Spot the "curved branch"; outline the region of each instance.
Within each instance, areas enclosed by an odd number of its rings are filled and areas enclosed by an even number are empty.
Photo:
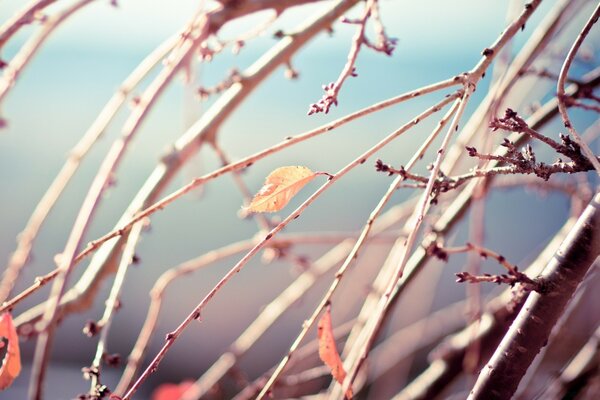
[[[57,0],[33,0],[22,9],[17,12],[0,27],[0,51],[5,44],[23,25],[30,24],[35,18],[36,14],[56,1]]]
[[[42,30],[25,43],[17,54],[8,64],[5,69],[3,74],[0,78],[0,104],[5,97],[10,89],[15,83],[18,76],[54,30],[77,11],[95,0],[80,0],[56,15],[49,18],[45,21]]]
[[[597,22],[600,16],[600,5],[599,3],[594,12],[587,22],[569,51],[566,57],[560,72],[557,87],[557,97],[559,110],[565,126],[569,131],[580,147],[582,151],[599,175],[600,175],[600,163],[586,142],[584,142],[573,126],[568,114],[566,102],[568,98],[565,93],[565,84],[569,70],[577,52],[594,24]]]

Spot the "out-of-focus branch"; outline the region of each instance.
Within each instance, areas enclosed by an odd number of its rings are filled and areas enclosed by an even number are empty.
[[[5,43],[23,26],[32,23],[36,18],[36,14],[39,14],[42,10],[55,2],[57,0],[33,0],[22,9],[17,12],[3,24],[0,27],[0,50],[4,47]]]
[[[51,33],[67,19],[79,10],[90,3],[95,0],[79,0],[64,10],[49,18],[44,21],[41,31],[36,35],[32,37],[22,46],[20,50],[6,66],[0,79],[0,104],[7,94],[11,87],[13,87],[19,75],[43,44],[49,37]],[[24,15],[26,19],[29,14],[26,13]],[[0,41],[0,47],[2,46]]]
[[[118,90],[107,103],[83,136],[69,153],[69,157],[36,207],[24,229],[19,236],[17,248],[11,256],[0,283],[0,304],[5,302],[18,278],[22,269],[26,264],[30,256],[35,239],[41,227],[60,196],[79,166],[82,160],[96,142],[102,135],[131,92],[166,55],[178,41],[179,37],[177,35],[168,39],[147,56],[123,82]],[[23,296],[13,299],[9,302],[1,305],[0,313],[15,306],[21,298],[26,297],[27,293],[23,292]],[[39,278],[36,282],[41,286],[57,275],[56,271]]]
[[[91,376],[91,385],[89,393],[91,397],[96,396],[100,397],[105,387],[101,381],[101,373],[103,360],[107,354],[108,342],[109,333],[115,313],[118,307],[120,294],[124,283],[127,270],[135,258],[134,247],[132,245],[124,249],[123,256],[119,265],[111,291],[107,300],[105,310],[101,320],[96,324],[101,330],[94,359],[89,370],[94,372]],[[139,237],[144,224],[140,222],[133,227],[131,233],[131,237]]]
[[[550,332],[579,284],[600,253],[600,194],[596,194],[550,262],[537,280],[543,287],[542,293],[531,292],[524,306],[492,357],[480,374],[469,399],[503,399],[511,397],[530,364],[548,339]]]
[[[600,328],[598,328],[589,340],[568,364],[551,386],[543,394],[544,398],[553,399],[563,399],[574,398],[583,391],[593,377],[600,375]]]

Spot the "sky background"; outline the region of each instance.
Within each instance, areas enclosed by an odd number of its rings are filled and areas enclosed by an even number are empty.
[[[194,14],[198,1],[122,0],[116,9],[104,1],[92,3],[59,28],[24,72],[0,110],[9,125],[0,135],[0,178],[3,188],[0,198],[0,259],[6,260],[15,247],[15,238],[75,143],[129,72],[158,44],[180,28]],[[398,38],[397,48],[392,58],[364,49],[356,64],[359,76],[348,80],[340,93],[339,106],[326,115],[306,116],[307,107],[322,96],[321,85],[336,79],[345,61],[354,27],[337,24],[333,35],[321,34],[294,57],[293,64],[300,74],[299,80],[286,80],[281,68],[259,87],[218,133],[221,145],[234,160],[363,107],[414,88],[446,78],[470,69],[505,26],[506,0],[414,1],[385,0],[380,7],[389,36]],[[131,269],[122,299],[124,307],[116,316],[110,340],[110,352],[128,353],[145,315],[149,288],[163,270],[214,248],[254,235],[256,224],[236,217],[243,200],[229,176],[208,184],[203,194],[188,195],[152,218],[152,228],[139,244],[140,266]],[[272,35],[275,30],[294,26],[323,7],[319,4],[288,11],[265,35],[248,44],[237,57],[227,50],[210,63],[198,67],[195,85],[187,86],[178,78],[152,110],[117,174],[117,184],[104,199],[86,241],[108,232],[167,148],[208,105],[189,95],[198,84],[210,86],[224,77],[232,67],[242,70],[276,42]],[[176,381],[199,376],[254,317],[296,273],[286,264],[278,262],[266,266],[255,260],[219,294],[203,316],[202,325],[189,327],[144,389],[148,389],[162,381]],[[331,188],[287,232],[358,230],[391,181],[386,175],[374,173],[373,163],[377,157],[396,165],[404,164],[436,121],[425,121],[411,134],[398,140]],[[280,165],[305,165],[314,170],[334,172],[440,97],[423,97],[369,117],[256,163],[244,176],[252,191],[258,189],[267,173]],[[489,199],[487,240],[517,264],[535,257],[544,241],[551,238],[569,211],[569,202],[562,196],[541,197],[535,193],[502,192]],[[99,164],[128,113],[124,109],[88,157],[43,228],[34,251],[34,258],[23,274],[18,290],[52,267],[53,255],[61,251],[73,220]],[[55,367],[49,372],[48,399],[60,399],[87,390],[87,383],[80,379],[80,367],[91,361],[96,342],[79,333],[86,319],[99,319],[107,293],[104,289],[90,313],[70,317],[62,324],[54,344]],[[328,282],[324,281],[285,316],[241,363],[251,377],[279,360]],[[171,331],[235,261],[235,256],[179,283],[167,292],[166,308],[170,311],[162,317],[149,354],[154,356],[166,332]],[[194,177],[219,167],[216,158],[205,149],[174,181],[168,191],[178,188]],[[445,285],[443,290],[407,295],[416,304],[434,296],[437,307],[464,296],[464,287]],[[263,13],[222,29],[221,38],[232,38],[268,17]],[[369,275],[385,255],[383,246],[363,255],[363,273]],[[553,2],[545,2],[514,43],[518,49]],[[33,29],[27,28],[3,49],[1,58],[9,60]],[[280,215],[285,216],[323,182],[313,182]],[[21,6],[21,1],[1,1],[0,22]],[[362,300],[348,292],[347,307],[336,316],[342,321]],[[460,259],[443,270],[441,279],[452,280],[452,273],[461,268]],[[17,313],[48,296],[46,289],[18,308]],[[27,385],[27,371],[15,383],[15,393],[21,393]],[[34,342],[23,344],[24,363],[31,359]],[[475,95],[480,100],[490,81],[485,79]],[[509,213],[497,211],[507,204],[519,204]],[[453,239],[465,241],[459,228]],[[307,251],[311,258],[326,249]],[[394,202],[407,197],[407,193],[398,193]],[[397,323],[408,323],[412,317],[407,315]]]

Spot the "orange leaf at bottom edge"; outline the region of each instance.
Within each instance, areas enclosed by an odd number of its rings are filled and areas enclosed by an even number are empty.
[[[20,357],[19,342],[17,333],[13,323],[12,317],[10,313],[5,313],[0,316],[0,336],[6,339],[8,343],[5,356],[0,367],[0,391],[8,388],[19,374],[21,370],[21,362]]]
[[[325,312],[318,322],[317,333],[319,341],[319,355],[322,361],[330,368],[333,378],[342,385],[346,376],[342,361],[337,350],[335,339],[333,332],[331,317],[330,306],[328,306]],[[345,394],[346,399],[351,399],[353,396],[352,388],[348,388]]]

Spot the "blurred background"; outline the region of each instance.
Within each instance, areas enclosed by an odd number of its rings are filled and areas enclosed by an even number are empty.
[[[0,132],[0,260],[7,260],[15,247],[15,240],[39,200],[62,165],[68,153],[124,79],[151,50],[185,24],[197,9],[198,1],[121,0],[116,8],[107,1],[96,2],[78,12],[55,32],[21,76],[0,111],[8,126]],[[344,65],[355,26],[336,23],[332,34],[322,33],[291,60],[299,79],[287,80],[281,68],[259,87],[219,131],[219,142],[231,159],[235,160],[378,101],[468,70],[480,59],[481,50],[493,42],[506,25],[507,1],[383,0],[380,7],[388,35],[399,40],[392,57],[364,49],[356,62],[358,77],[347,80],[341,92],[338,105],[327,114],[307,116],[308,106],[322,97],[321,85],[334,81]],[[144,234],[137,251],[141,262],[130,270],[110,336],[109,352],[127,355],[137,337],[149,303],[148,291],[159,275],[172,266],[226,244],[253,237],[257,229],[254,221],[237,217],[243,200],[229,174],[182,198],[151,218],[151,229]],[[191,83],[178,77],[152,110],[117,173],[116,184],[106,194],[85,242],[100,236],[111,229],[165,151],[214,101],[201,101],[195,92],[200,85],[211,86],[225,78],[233,67],[241,71],[277,42],[272,34],[280,28],[288,31],[325,6],[321,3],[290,9],[263,35],[251,41],[235,56],[228,48],[211,62],[198,65]],[[142,399],[160,382],[175,382],[200,376],[267,304],[300,272],[280,260],[266,265],[256,258],[215,297],[198,323],[189,327],[142,390]],[[396,141],[325,192],[286,232],[334,232],[359,230],[391,181],[385,174],[376,173],[373,165],[376,157],[397,166],[406,162],[437,121],[433,117]],[[305,165],[312,169],[334,173],[372,145],[441,97],[441,92],[401,104],[275,154],[249,168],[242,177],[255,192],[270,171],[282,165]],[[543,195],[529,190],[494,191],[486,211],[486,244],[520,266],[528,264],[559,229],[569,212],[569,200],[561,194]],[[100,163],[129,112],[126,106],[86,159],[41,231],[32,257],[13,294],[28,286],[35,277],[54,268],[53,256],[62,251],[74,219]],[[87,320],[100,318],[109,287],[107,283],[88,313],[67,317],[57,332],[47,387],[47,399],[68,399],[88,389],[79,369],[91,363],[97,342],[80,333]],[[465,257],[455,256],[448,264],[428,263],[429,272],[404,295],[392,325],[400,327],[465,296],[465,287],[454,283],[453,273],[462,270]],[[284,354],[331,279],[329,275],[283,316],[241,362],[242,369],[251,379],[275,364]],[[147,357],[153,357],[162,344],[165,333],[175,328],[215,283],[242,255],[215,264],[174,284],[166,293],[165,307]],[[352,272],[337,299],[333,322],[339,323],[353,316],[367,292],[370,279],[386,256],[387,243],[372,244]],[[182,170],[167,192],[173,191],[195,177],[220,167],[220,161],[207,148]],[[25,371],[2,398],[25,398],[34,340],[21,343]],[[232,39],[268,18],[264,12],[226,26],[218,36]],[[517,51],[553,2],[544,2],[515,42],[513,50]],[[1,58],[9,61],[33,30],[27,27],[2,50]],[[322,183],[317,178],[278,214],[284,217]],[[0,6],[0,23],[22,6],[22,1],[4,0]],[[17,307],[16,315],[48,297],[48,287]],[[300,247],[300,253],[311,261],[327,250],[327,246]],[[461,244],[469,237],[465,226],[458,227],[451,236],[452,243]],[[109,387],[114,384],[121,370],[106,368],[102,378]],[[476,91],[476,99],[481,99],[489,84],[489,76]],[[399,190],[391,205],[407,198],[413,192]],[[79,266],[70,282],[74,283],[84,268]],[[582,128],[592,117],[581,114]],[[487,272],[498,272],[492,262]],[[496,289],[483,285],[484,293]],[[599,65],[595,55],[589,63]],[[357,15],[360,5],[349,14]]]

